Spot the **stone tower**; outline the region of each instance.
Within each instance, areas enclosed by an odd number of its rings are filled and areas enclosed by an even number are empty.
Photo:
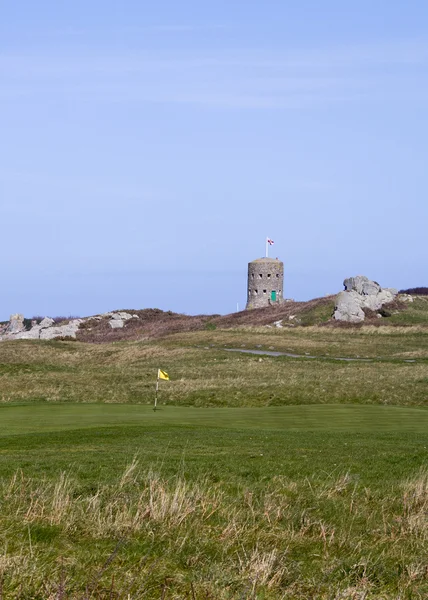
[[[260,308],[281,303],[283,300],[283,290],[284,268],[283,262],[276,258],[265,257],[254,260],[248,264],[248,293],[246,309]]]

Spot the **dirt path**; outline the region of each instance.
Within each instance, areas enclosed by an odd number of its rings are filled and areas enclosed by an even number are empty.
[[[361,358],[341,357],[321,356],[317,356],[305,354],[303,355],[284,352],[277,351],[244,349],[232,348],[226,348],[223,350],[230,352],[237,352],[256,355],[262,355],[276,357],[284,356],[292,358],[316,359],[341,361],[350,362],[372,362],[382,360],[391,360],[389,359],[383,359],[382,357],[372,358]],[[393,359],[395,363],[397,361],[405,363],[411,363],[418,362],[414,359]]]

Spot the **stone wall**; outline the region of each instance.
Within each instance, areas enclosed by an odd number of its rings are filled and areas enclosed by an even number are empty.
[[[247,302],[246,309],[260,308],[283,302],[284,263],[276,258],[261,258],[253,261],[248,264]],[[276,299],[272,300],[272,292],[276,292]]]

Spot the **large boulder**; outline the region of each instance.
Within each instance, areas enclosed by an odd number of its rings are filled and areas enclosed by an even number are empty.
[[[58,337],[75,338],[78,330],[80,326],[83,321],[82,319],[73,319],[68,323],[64,325],[56,326],[50,326],[46,328],[42,328],[40,331],[40,339],[44,339],[46,340],[58,338]]]
[[[40,325],[34,325],[30,330],[21,332],[16,335],[14,339],[27,339],[25,340],[34,339],[39,339],[40,337],[40,333],[41,329]]]
[[[345,279],[343,283],[345,291],[354,291],[361,295],[376,295],[381,289],[380,285],[377,282],[369,280],[366,276],[357,276]]]
[[[336,303],[334,315],[335,320],[344,321],[354,323],[364,321],[365,315],[362,309],[360,295],[355,291],[341,291],[336,298]]]
[[[111,318],[113,320],[121,320],[126,321],[131,319],[134,317],[139,317],[136,315],[132,315],[129,313],[122,311],[118,311],[120,312],[112,312],[104,313],[102,316]]]
[[[46,318],[43,318],[39,325],[42,328],[47,328],[55,325],[55,323],[54,319],[48,317],[44,317]],[[35,326],[37,326],[36,324]]]
[[[29,331],[25,330],[15,335],[12,339],[39,339],[48,340],[60,337],[75,338],[80,325],[84,321],[81,319],[74,319],[63,325],[55,325],[55,321],[53,319],[46,317],[38,324],[34,324]]]
[[[339,293],[336,299],[336,303],[334,317],[337,320],[355,323],[364,321],[365,316],[363,308],[367,308],[375,312],[380,310],[383,305],[393,301],[398,294],[397,290],[390,288],[382,288],[377,282],[369,280],[367,277],[359,275],[345,279],[344,284],[345,290]]]
[[[24,316],[21,314],[13,314],[10,318],[9,325],[7,326],[6,333],[14,335],[19,333],[25,330],[24,320]]]

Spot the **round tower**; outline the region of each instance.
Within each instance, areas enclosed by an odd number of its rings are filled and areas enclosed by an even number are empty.
[[[254,260],[248,264],[248,271],[247,302],[246,309],[260,308],[281,303],[283,299],[284,263],[276,258],[265,257]]]

